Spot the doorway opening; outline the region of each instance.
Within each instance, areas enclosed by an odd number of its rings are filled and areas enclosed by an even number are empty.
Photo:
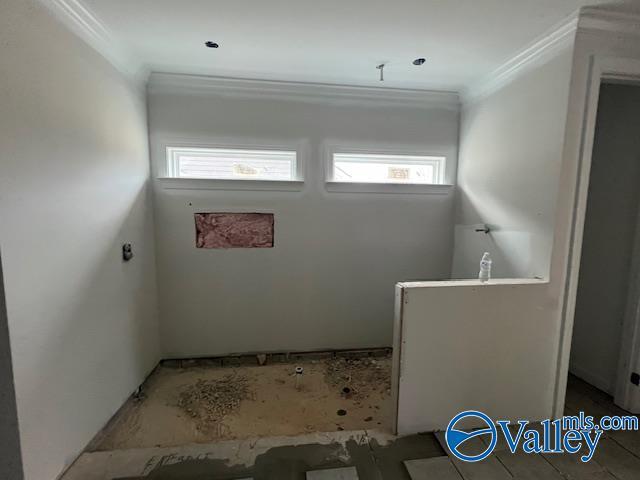
[[[640,137],[640,86],[634,84],[604,81],[600,87],[590,170],[577,290],[565,410],[569,414],[586,411],[615,416],[622,411],[640,413],[633,387],[638,388],[637,365],[632,361],[637,328],[640,270]]]

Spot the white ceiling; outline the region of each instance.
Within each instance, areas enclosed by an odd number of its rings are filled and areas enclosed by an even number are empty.
[[[244,78],[459,91],[488,74],[528,44],[583,5],[613,3],[605,0],[226,0],[81,0],[84,4],[130,52],[154,72],[187,73]],[[386,62],[384,85],[379,83],[375,65]],[[412,66],[412,60],[423,56],[428,59],[423,67]],[[207,39],[220,43],[220,49],[204,48]]]

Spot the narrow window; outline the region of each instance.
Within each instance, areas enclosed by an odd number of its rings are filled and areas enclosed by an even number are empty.
[[[254,150],[244,149],[167,147],[168,170],[169,176],[181,178],[199,178],[229,180],[252,180],[291,181],[296,180],[297,158],[296,151],[272,150]]]
[[[418,184],[444,184],[445,157],[437,156],[427,156],[361,153],[334,153],[332,159],[332,182],[371,183]]]

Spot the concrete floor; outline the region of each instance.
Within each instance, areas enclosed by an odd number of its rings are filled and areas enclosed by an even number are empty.
[[[391,360],[388,355],[372,357],[368,354],[343,353],[340,357],[328,354],[323,358],[312,358],[308,355],[258,366],[255,357],[247,357],[242,365],[226,362],[224,366],[202,362],[191,362],[170,366],[160,366],[143,386],[141,399],[128,402],[89,448],[94,451],[173,446],[257,437],[294,436],[317,432],[352,431],[368,429],[391,430],[390,374]],[[296,385],[295,366],[302,366],[304,370],[300,383]],[[220,409],[227,410],[220,418],[215,418]],[[203,386],[210,391],[201,392],[197,385]]]
[[[593,460],[583,464],[576,455],[536,455],[512,454],[500,444],[488,459],[477,463],[464,463],[450,457],[441,443],[441,434],[427,434],[398,438],[374,429],[348,432],[318,433],[295,437],[256,438],[170,448],[152,448],[85,453],[67,473],[64,480],[268,480],[336,480],[340,479],[381,480],[516,480],[640,480],[640,432],[608,432],[604,434]],[[566,413],[571,415],[581,410],[596,417],[627,414],[613,404],[611,397],[574,377],[569,378]]]
[[[443,456],[444,452],[433,435],[417,435],[398,439],[388,434],[374,431],[346,431],[295,437],[279,437],[230,441],[206,445],[195,445],[172,448],[139,449],[89,453],[83,454],[65,476],[64,480],[232,480],[251,478],[255,480],[305,480],[308,471],[337,469],[354,466],[361,480],[386,478],[395,479],[408,478],[402,461],[408,458],[427,458]]]

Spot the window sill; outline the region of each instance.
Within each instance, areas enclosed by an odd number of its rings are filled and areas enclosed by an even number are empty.
[[[331,192],[358,193],[374,193],[397,194],[412,194],[435,195],[447,195],[452,189],[454,185],[444,184],[401,184],[379,183],[363,183],[341,182],[326,182],[326,191]]]
[[[157,181],[161,188],[168,189],[191,190],[230,190],[253,191],[301,191],[304,186],[304,181],[282,181],[260,180],[231,180],[196,178],[158,177]]]

